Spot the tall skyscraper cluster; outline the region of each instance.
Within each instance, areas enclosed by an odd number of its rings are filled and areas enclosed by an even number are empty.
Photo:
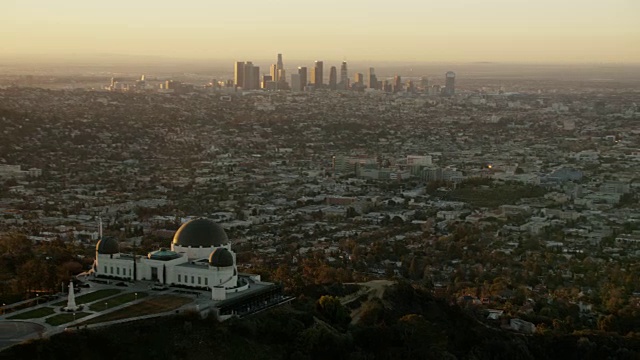
[[[290,82],[287,82],[287,76],[284,66],[282,54],[277,54],[277,61],[269,67],[269,74],[260,75],[260,68],[249,61],[235,63],[234,80],[234,86],[243,90],[255,90],[259,89],[272,90],[290,90],[296,92],[304,91],[309,89],[350,90],[362,91],[366,88],[388,92],[411,92],[422,91],[430,95],[455,96],[455,73],[450,71],[445,74],[445,84],[443,88],[438,85],[429,86],[428,78],[422,77],[418,83],[410,79],[403,83],[401,76],[397,74],[392,81],[386,80],[382,81],[378,80],[374,68],[370,67],[367,74],[355,73],[353,83],[349,80],[347,62],[343,61],[340,67],[339,74],[336,66],[330,66],[328,74],[328,83],[325,83],[324,72],[324,62],[320,60],[316,61],[310,69],[302,65],[290,74]]]
[[[263,83],[263,88],[268,89],[289,89],[286,80],[286,74],[283,63],[282,54],[277,54],[277,60],[276,64],[272,64],[270,67],[270,81],[274,83],[270,84],[268,81]]]

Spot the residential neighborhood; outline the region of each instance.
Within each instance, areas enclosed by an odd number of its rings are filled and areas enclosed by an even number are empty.
[[[159,249],[185,221],[208,217],[224,227],[244,269],[259,273],[293,291],[309,285],[391,278],[424,284],[436,295],[469,308],[485,321],[523,332],[560,331],[589,328],[626,333],[635,329],[622,316],[640,317],[640,198],[640,113],[637,88],[626,84],[520,81],[493,85],[477,79],[462,82],[454,98],[419,90],[392,93],[367,89],[363,91],[231,91],[205,85],[185,86],[182,91],[107,91],[100,89],[53,89],[7,86],[0,89],[0,231],[4,237],[26,236],[36,247],[54,243],[73,244],[74,263],[85,270],[92,262],[102,220],[106,235],[117,238],[121,248],[142,254]],[[5,256],[0,297],[33,297],[46,286],[59,290],[60,283],[28,285],[12,274],[10,260]]]

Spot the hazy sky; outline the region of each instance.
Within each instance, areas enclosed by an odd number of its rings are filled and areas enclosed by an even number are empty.
[[[611,62],[640,63],[640,0],[315,0],[234,0],[0,0],[0,55],[64,55],[120,54],[202,59],[224,59],[255,60],[275,57],[275,53],[282,52],[286,59],[308,59],[374,61],[505,61],[528,62]]]

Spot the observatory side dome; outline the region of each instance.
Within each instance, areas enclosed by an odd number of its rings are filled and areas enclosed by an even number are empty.
[[[209,258],[209,265],[216,267],[228,267],[234,265],[234,261],[233,256],[230,251],[225,248],[218,248],[212,252]]]

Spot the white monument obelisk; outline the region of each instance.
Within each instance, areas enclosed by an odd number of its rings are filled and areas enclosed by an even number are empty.
[[[69,287],[68,299],[67,306],[63,309],[69,311],[74,311],[78,310],[78,306],[76,304],[75,300],[75,296],[73,282],[71,281],[70,280]]]

